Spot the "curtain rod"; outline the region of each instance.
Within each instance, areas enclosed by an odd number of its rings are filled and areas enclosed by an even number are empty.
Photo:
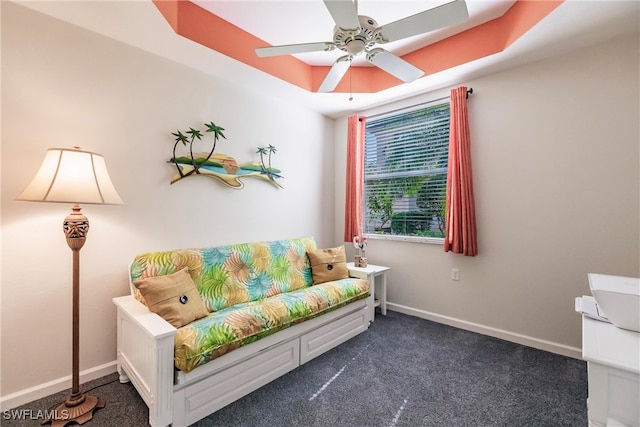
[[[366,119],[369,119],[381,116],[408,109],[423,105],[429,104],[451,98],[448,96],[443,97],[424,102],[409,106],[400,108],[382,113],[376,114],[370,116],[366,116]],[[469,95],[473,93],[473,88],[469,88],[466,92],[466,98],[468,99]],[[363,119],[357,119],[360,121]]]

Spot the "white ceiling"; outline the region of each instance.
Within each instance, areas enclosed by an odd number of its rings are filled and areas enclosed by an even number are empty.
[[[279,45],[331,41],[335,24],[324,4],[321,0],[256,1],[244,0],[228,1],[194,0],[194,3],[274,46]],[[478,1],[468,0],[466,3],[470,18],[462,24],[383,45],[385,49],[399,56],[501,16],[514,4],[516,0],[488,0]],[[378,0],[358,0],[357,5],[358,14],[372,17],[381,26],[447,3],[452,0],[406,0],[402,1]],[[339,50],[327,52],[298,54],[294,56],[311,65],[332,65],[336,59],[345,53]],[[369,65],[361,55],[355,58],[353,64],[357,66]]]
[[[332,117],[339,117],[353,112],[366,110],[389,102],[467,82],[483,75],[549,57],[563,54],[575,49],[625,35],[640,34],[640,1],[601,1],[567,0],[503,52],[419,79],[410,84],[403,84],[377,93],[365,94],[354,94],[352,102],[345,93],[312,93],[267,74],[175,34],[150,0],[126,1],[110,1],[88,0],[76,2],[17,0],[22,5],[153,53],[190,66],[204,72],[280,99],[286,99]],[[321,0],[198,1],[216,14],[272,44],[287,44],[331,40],[333,23]],[[359,13],[371,16],[381,25],[445,2],[419,1],[359,0]],[[512,0],[467,0],[471,23],[475,25],[501,15],[511,4]],[[451,35],[448,30],[411,38],[409,46],[393,46],[402,55],[402,49],[413,49]],[[325,56],[333,51],[303,57],[305,61],[331,64],[334,58]]]

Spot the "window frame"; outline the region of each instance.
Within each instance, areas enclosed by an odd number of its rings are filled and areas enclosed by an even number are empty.
[[[437,244],[441,245],[444,241],[444,237],[423,236],[401,235],[396,234],[376,233],[366,232],[363,225],[366,224],[368,211],[366,185],[367,178],[366,161],[365,157],[365,168],[363,176],[364,183],[363,188],[363,206],[362,212],[363,234],[367,239],[409,242],[412,243]],[[441,107],[445,105],[450,109],[450,101],[448,98],[444,99],[440,99],[401,109],[375,115],[375,119],[367,118],[365,125],[365,136],[367,132],[367,125],[372,122],[376,121],[409,114],[422,110],[427,110],[436,107]],[[435,169],[433,173],[417,175],[420,176],[434,175],[440,173],[445,174],[444,190],[446,193],[446,176],[448,173],[448,161],[445,168],[441,168]],[[366,152],[367,143],[365,138],[363,150]],[[447,137],[447,147],[446,151],[448,159],[448,136]],[[450,126],[450,117],[446,127]],[[411,171],[403,175],[411,175]]]

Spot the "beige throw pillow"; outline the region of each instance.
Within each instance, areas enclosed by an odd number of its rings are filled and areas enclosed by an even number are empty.
[[[342,279],[349,277],[346,261],[345,249],[343,245],[335,248],[319,249],[309,251],[308,255],[312,272],[313,285]]]
[[[172,274],[145,278],[134,281],[134,285],[139,289],[149,309],[160,316],[175,327],[178,328],[209,314],[189,273],[187,267]]]

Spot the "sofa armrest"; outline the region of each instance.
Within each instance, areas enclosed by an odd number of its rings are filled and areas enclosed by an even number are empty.
[[[119,312],[121,312],[128,317],[141,328],[142,331],[153,339],[160,339],[169,335],[174,336],[178,330],[158,315],[152,312],[143,304],[130,295],[126,296],[113,298],[112,300],[117,307]]]
[[[149,408],[149,421],[152,426],[165,426],[172,423],[173,409],[174,361],[174,339],[177,329],[167,322],[163,318],[152,312],[143,304],[136,300],[132,295],[112,299],[117,308],[117,366],[121,382],[126,382],[130,380]]]

